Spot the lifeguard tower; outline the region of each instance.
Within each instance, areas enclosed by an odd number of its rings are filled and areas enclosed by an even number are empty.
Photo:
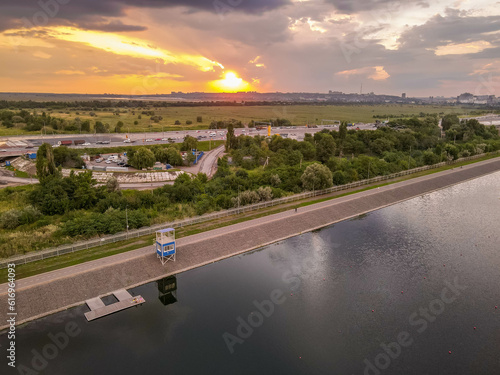
[[[167,228],[157,231],[156,232],[156,240],[155,244],[157,256],[161,261],[162,265],[164,265],[169,261],[175,261],[176,248],[175,237],[175,228]]]

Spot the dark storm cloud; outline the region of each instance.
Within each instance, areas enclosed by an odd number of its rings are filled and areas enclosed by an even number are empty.
[[[107,32],[125,32],[140,31],[144,31],[148,28],[144,26],[135,25],[131,25],[123,24],[120,20],[115,20],[110,22],[92,22],[90,23],[80,22],[78,26],[83,29],[92,30],[102,31]]]
[[[493,33],[500,30],[500,16],[475,17],[469,16],[463,12],[451,9],[447,9],[445,16],[436,15],[430,19],[423,25],[414,27],[402,34],[399,40],[403,48],[430,48],[453,43],[456,44],[483,40],[493,42],[498,39]]]
[[[135,7],[148,8],[161,8],[184,7],[190,11],[205,10],[213,13],[242,12],[258,14],[290,4],[290,0],[172,0],[46,0],[23,2],[16,0],[3,0],[0,4],[0,31],[21,26],[28,27],[32,25],[39,26],[58,24],[77,23],[82,20],[89,22],[94,16],[105,17],[117,17],[124,16],[127,9]],[[111,24],[108,31],[118,31]],[[135,27],[129,26],[128,29]]]
[[[398,0],[332,0],[323,0],[327,3],[331,4],[339,11],[346,14],[351,14],[366,11],[370,11],[378,9],[389,8],[393,8],[398,7],[403,4],[406,5],[413,3],[423,8],[428,8],[429,6],[428,1],[416,0],[408,0],[404,1]]]

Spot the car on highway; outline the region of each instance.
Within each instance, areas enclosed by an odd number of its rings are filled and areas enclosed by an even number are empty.
[[[86,142],[81,145],[83,146],[91,146],[91,143],[90,142]]]
[[[100,163],[104,160],[101,158],[99,158],[95,160],[96,163]]]
[[[110,164],[113,162],[110,160],[106,160],[105,162],[106,164]]]
[[[131,140],[130,139],[126,139],[122,142],[125,143],[131,143]]]
[[[168,141],[172,138],[161,138],[161,141]]]
[[[153,142],[154,140],[150,138],[145,140],[147,141],[145,142]]]
[[[155,141],[162,141],[162,138],[156,138]]]

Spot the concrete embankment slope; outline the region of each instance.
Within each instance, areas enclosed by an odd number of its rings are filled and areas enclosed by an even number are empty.
[[[498,158],[413,179],[300,208],[297,214],[292,210],[276,214],[183,238],[178,241],[177,261],[161,266],[154,253],[152,247],[140,249],[37,276],[20,280],[17,286],[16,308],[18,313],[17,321],[21,322],[31,320],[73,306],[81,304],[87,299],[107,294],[115,290],[135,286],[219,260],[334,223],[474,178],[500,171],[500,158]],[[7,313],[7,299],[4,283],[0,288],[0,311]]]

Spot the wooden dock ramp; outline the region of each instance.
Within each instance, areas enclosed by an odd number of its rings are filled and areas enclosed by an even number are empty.
[[[131,307],[140,305],[145,303],[144,297],[140,296],[133,297],[129,292],[123,289],[111,293],[118,299],[118,302],[111,304],[106,306],[103,302],[100,297],[97,297],[86,301],[87,305],[91,311],[87,312],[84,314],[88,322],[114,313]]]

